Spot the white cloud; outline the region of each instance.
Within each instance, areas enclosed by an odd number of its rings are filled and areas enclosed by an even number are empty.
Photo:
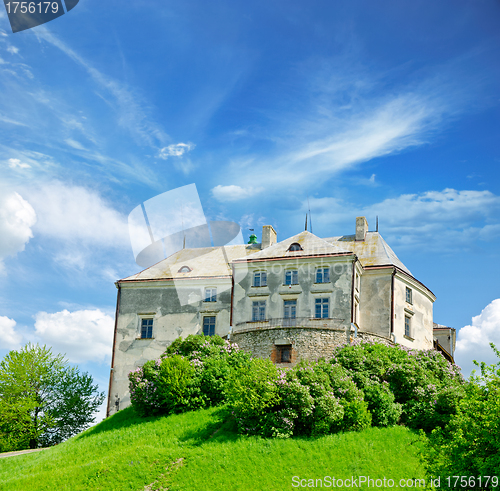
[[[127,217],[118,212],[114,207],[100,196],[98,192],[81,186],[67,185],[61,182],[54,182],[32,191],[30,198],[39,219],[35,230],[43,236],[76,245],[121,248],[130,248],[128,234]]]
[[[237,185],[229,185],[225,186],[221,185],[217,185],[211,190],[214,198],[221,202],[229,202],[236,201],[247,198],[256,194],[260,192],[263,188],[258,188],[248,187],[244,188]]]
[[[9,53],[13,54],[17,54],[19,51],[19,49],[17,47],[10,45],[6,48]]]
[[[2,260],[8,256],[13,256],[19,252],[24,250],[26,244],[33,236],[32,229],[37,219],[36,214],[32,206],[16,192],[10,192],[12,193],[0,194],[0,269],[2,269]]]
[[[378,215],[382,235],[389,240],[392,246],[399,248],[404,247],[417,249],[424,245],[429,250],[438,250],[445,247],[448,252],[456,248],[463,250],[464,247],[477,246],[478,239],[486,241],[496,240],[500,235],[500,197],[489,191],[445,189],[441,191],[428,191],[417,194],[405,194],[376,203],[362,208],[337,198],[310,198],[310,204],[316,223],[325,226],[350,224],[355,216],[367,216],[371,230],[374,229],[374,220]],[[303,211],[307,211],[307,201],[302,204]]]
[[[473,364],[473,360],[480,362],[485,361],[488,365],[499,361],[489,345],[492,341],[498,349],[500,346],[500,299],[495,299],[488,305],[483,310],[479,315],[472,318],[472,324],[463,327],[458,331],[455,356],[456,363],[461,366],[465,377],[473,370],[478,368]]]
[[[51,314],[46,312],[38,312],[35,317],[35,332],[41,338],[42,342],[52,346],[55,352],[64,353],[70,362],[79,363],[90,361],[102,362],[111,356],[114,325],[114,319],[98,309],[93,310],[80,310],[72,312],[65,310]]]
[[[160,158],[166,160],[170,157],[174,156],[175,157],[179,157],[193,149],[195,145],[191,143],[179,143],[177,144],[173,144],[160,149],[158,156]]]
[[[73,148],[74,148],[78,150],[85,150],[85,147],[80,143],[72,139],[69,138],[65,140],[66,143]]]
[[[20,159],[13,158],[9,158],[11,159],[8,159],[8,163],[9,167],[13,169],[18,168],[22,168],[20,169],[27,168],[31,168],[31,166],[23,161],[22,163]]]
[[[14,328],[16,324],[16,321],[5,316],[0,316],[0,334],[1,344],[3,349],[18,349],[21,345],[22,336],[15,332]]]

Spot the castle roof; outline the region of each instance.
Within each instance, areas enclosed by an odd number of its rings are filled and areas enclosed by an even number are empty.
[[[167,258],[144,270],[136,274],[120,280],[120,282],[124,281],[158,280],[165,279],[197,278],[231,277],[231,270],[230,263],[234,260],[253,253],[261,245],[257,244],[248,244],[246,245],[233,245],[222,247],[192,248],[178,251]],[[191,271],[182,272],[187,269]]]
[[[249,255],[245,258],[237,259],[236,262],[241,261],[248,261],[279,258],[300,257],[322,255],[329,255],[343,253],[350,253],[342,245],[330,243],[307,231],[303,231],[295,236],[275,244],[262,250]],[[291,244],[298,244],[300,250],[290,250]]]
[[[406,267],[378,232],[367,232],[365,240],[359,241],[355,241],[355,235],[349,235],[326,238],[324,240],[329,243],[338,247],[342,247],[356,254],[363,267],[371,267],[391,265],[397,267],[412,276],[411,272]]]
[[[378,232],[367,232],[365,240],[355,240],[355,235],[338,236],[322,239],[308,231],[304,231],[287,239],[260,250],[262,244],[231,245],[220,247],[194,248],[180,250],[165,259],[146,269],[136,274],[120,280],[120,282],[152,280],[166,280],[224,277],[231,277],[231,263],[295,257],[304,257],[346,254],[356,254],[363,267],[371,267],[394,266],[412,276],[410,272],[400,260]],[[297,250],[290,250],[293,243],[298,245]]]

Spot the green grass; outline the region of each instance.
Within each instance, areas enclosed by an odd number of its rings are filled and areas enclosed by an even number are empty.
[[[128,408],[62,444],[42,452],[0,459],[0,489],[17,491],[56,490],[144,490],[146,485],[153,485],[148,489],[191,490],[258,490],[273,491],[297,489],[291,485],[293,476],[318,479],[328,476],[339,478],[364,475],[373,478],[392,478],[396,482],[403,478],[423,478],[425,474],[418,457],[419,444],[415,434],[403,427],[371,428],[359,433],[346,433],[316,438],[303,438],[280,440],[235,435],[231,424],[220,421],[216,408],[170,416],[144,419],[136,416],[132,409]]]

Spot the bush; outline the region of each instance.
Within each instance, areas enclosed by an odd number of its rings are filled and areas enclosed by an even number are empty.
[[[480,375],[472,374],[469,381],[465,386],[464,395],[456,405],[457,411],[449,420],[446,426],[436,428],[429,436],[428,441],[429,445],[428,450],[425,454],[426,465],[428,472],[435,476],[441,476],[441,486],[446,487],[446,476],[497,476],[496,484],[490,483],[488,489],[500,489],[498,478],[500,466],[500,361],[495,364],[488,366],[484,363],[480,363]],[[491,343],[492,348],[500,359],[500,351]]]
[[[218,336],[196,336],[190,335],[186,339],[178,338],[172,344],[158,360],[149,361],[129,374],[129,385],[132,404],[138,413],[142,415],[167,414],[222,404],[225,399],[225,389],[230,372],[250,360],[249,355],[239,350],[236,344],[224,340]]]
[[[463,379],[458,366],[450,364],[438,351],[413,350],[399,346],[388,346],[380,343],[356,342],[352,345],[339,347],[335,350],[332,362],[342,365],[347,371],[359,389],[363,391],[370,411],[373,415],[373,424],[380,426],[392,424],[400,420],[410,428],[430,431],[437,426],[443,426],[451,415],[455,414],[458,402],[463,395]]]

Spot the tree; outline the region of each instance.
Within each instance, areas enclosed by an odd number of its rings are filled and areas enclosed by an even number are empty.
[[[63,355],[54,355],[50,348],[29,343],[18,351],[10,351],[0,364],[0,451],[34,448],[56,444],[85,429],[94,421],[93,414],[104,399],[104,393],[100,392],[88,373],[80,373],[78,367],[70,367]]]
[[[499,489],[500,451],[500,361],[492,365],[474,362],[480,369],[480,375],[472,374],[465,388],[465,394],[459,403],[457,413],[451,417],[450,421],[446,427],[435,429],[429,437],[429,449],[426,455],[426,463],[429,473],[434,476],[441,476],[441,486],[448,489],[453,487],[446,476],[474,476],[476,483],[468,482],[469,487]],[[477,480],[477,476],[494,476],[487,485],[485,479]],[[491,342],[490,345],[500,359],[500,352]]]

